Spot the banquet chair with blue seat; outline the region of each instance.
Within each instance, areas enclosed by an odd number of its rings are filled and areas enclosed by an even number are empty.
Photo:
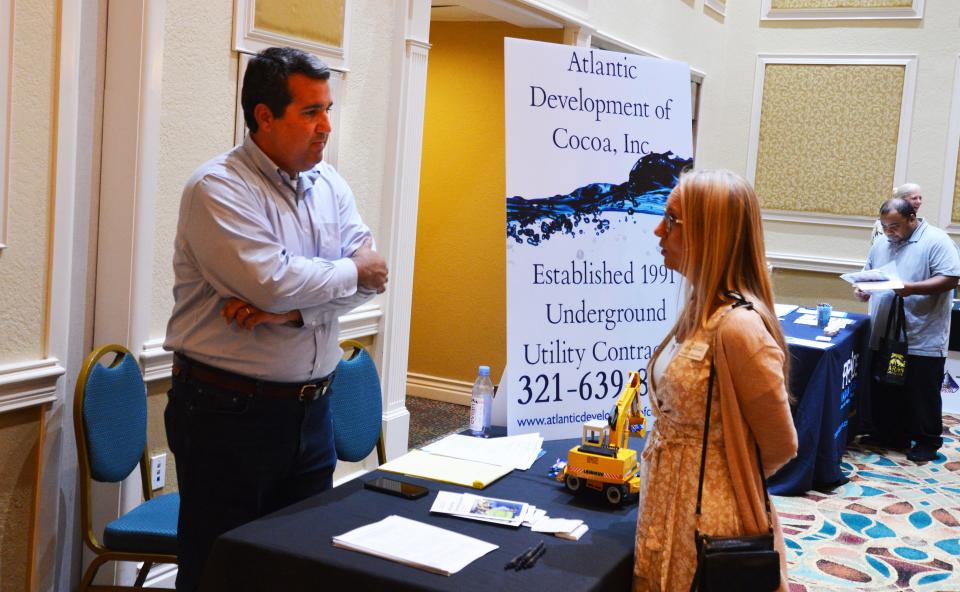
[[[82,577],[79,591],[116,590],[118,586],[93,586],[92,582],[100,567],[108,561],[143,562],[133,588],[141,588],[154,563],[177,563],[176,546],[179,494],[171,493],[153,497],[150,485],[147,440],[147,409],[146,388],[136,359],[123,346],[113,344],[98,348],[85,359],[76,385],[74,404],[74,423],[80,473],[81,523],[84,542],[96,555]],[[106,525],[101,542],[93,531],[92,510],[92,482],[120,483],[139,465],[145,502]],[[115,357],[109,365],[99,364],[100,360],[111,353]]]
[[[351,340],[340,342],[341,348],[349,352],[338,364],[331,387],[330,407],[333,420],[336,451],[338,460],[349,462],[361,462],[377,447],[378,464],[385,463],[385,449],[382,434],[382,399],[380,379],[373,359],[361,343]]]

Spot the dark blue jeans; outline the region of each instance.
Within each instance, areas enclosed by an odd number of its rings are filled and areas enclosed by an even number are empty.
[[[327,395],[312,402],[251,396],[228,391],[175,376],[165,412],[165,422],[169,446],[175,457],[181,504],[178,525],[178,554],[179,566],[176,587],[179,592],[197,589],[204,564],[216,538],[222,533],[330,488],[336,461],[332,421]]]

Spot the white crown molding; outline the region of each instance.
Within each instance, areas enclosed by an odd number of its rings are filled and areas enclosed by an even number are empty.
[[[712,10],[721,16],[726,17],[726,3],[719,0],[704,0],[704,6]]]
[[[853,228],[872,228],[875,223],[875,218],[862,216],[840,215],[821,213],[795,212],[776,210],[763,210],[762,219],[766,221],[773,221],[832,226],[839,226]]]
[[[746,172],[748,181],[755,185],[756,169],[758,153],[765,68],[768,64],[822,65],[895,65],[904,66],[904,75],[893,181],[894,186],[904,183],[905,179],[917,72],[917,56],[913,54],[827,54],[820,55],[795,54],[758,54],[757,61],[749,138],[747,168]],[[795,213],[802,217],[808,214]],[[860,217],[847,217],[847,220]]]
[[[813,9],[773,9],[771,0],[761,0],[761,20],[769,21],[784,20],[888,20],[892,19],[901,20],[918,20],[923,18],[924,0],[913,0],[912,6],[907,8],[835,8]]]
[[[407,372],[407,393],[412,396],[469,406],[472,398],[472,382],[450,379],[421,373]]]
[[[379,333],[380,323],[383,313],[379,303],[370,303],[358,307],[340,317],[339,340],[354,339],[375,335]],[[170,378],[172,369],[173,353],[163,348],[164,337],[158,337],[145,342],[139,357],[144,375],[144,381],[148,383]]]
[[[954,84],[948,127],[945,165],[944,171],[942,196],[941,200],[939,226],[952,234],[960,234],[960,224],[954,224],[952,219],[956,181],[958,154],[960,150],[960,55],[956,57]]]
[[[621,38],[601,30],[596,30],[591,37],[591,42],[595,48],[635,54],[660,59],[669,59],[662,55],[634,44]],[[691,66],[691,81],[698,83],[702,83],[706,75],[704,71]]]
[[[766,252],[767,263],[776,269],[789,269],[834,274],[838,274],[861,271],[865,264],[865,260],[861,260],[793,254],[773,252]]]
[[[44,358],[46,359],[8,364],[0,366],[0,413],[4,413],[27,407],[34,406],[55,401],[57,397],[57,385],[59,378],[65,374],[65,369],[56,358]]]

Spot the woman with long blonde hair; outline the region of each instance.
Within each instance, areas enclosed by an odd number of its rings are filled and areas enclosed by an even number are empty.
[[[782,534],[774,512],[767,513],[757,454],[758,447],[765,476],[769,476],[796,455],[797,443],[785,380],[788,373],[784,336],[774,312],[772,291],[766,265],[759,203],[748,182],[730,171],[696,171],[683,174],[667,202],[664,218],[656,229],[666,266],[684,275],[687,285],[686,301],[675,326],[656,350],[648,367],[655,427],[642,454],[640,504],[635,546],[634,590],[689,590],[698,564],[694,533],[717,536],[764,534],[772,528],[781,563],[780,590],[788,590]],[[696,512],[708,384],[712,363],[715,367],[700,517]]]

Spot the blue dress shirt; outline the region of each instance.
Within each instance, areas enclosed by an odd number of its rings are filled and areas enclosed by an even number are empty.
[[[187,182],[181,200],[174,252],[174,306],[163,347],[212,366],[259,379],[284,382],[305,382],[332,373],[342,355],[338,343],[338,316],[374,296],[374,291],[357,289],[357,269],[350,257],[372,233],[360,218],[350,187],[331,165],[323,162],[292,179],[271,161],[248,135],[242,144],[200,166]],[[261,324],[249,332],[232,322],[229,326],[219,314],[227,298],[237,297],[265,311],[281,313],[300,309],[305,326]]]

